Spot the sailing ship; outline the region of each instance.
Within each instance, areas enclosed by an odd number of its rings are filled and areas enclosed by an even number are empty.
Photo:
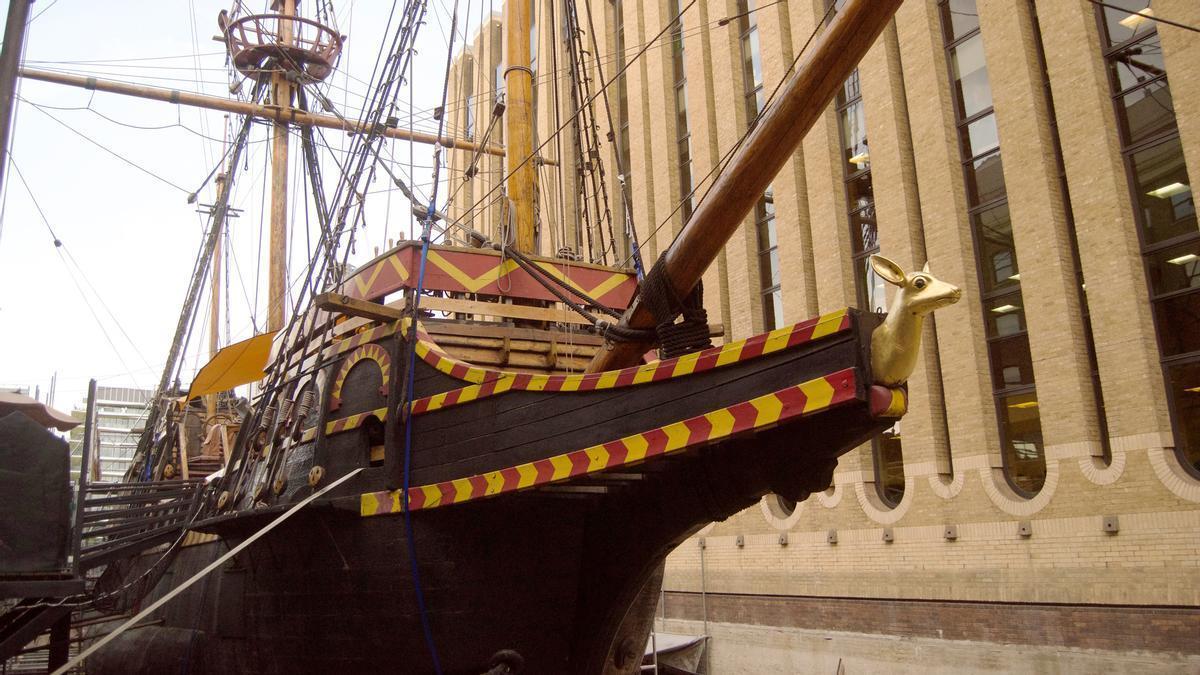
[[[530,125],[529,2],[506,3],[505,145],[406,131],[387,119],[427,3],[406,2],[362,117],[347,120],[313,86],[334,72],[344,37],[325,23],[298,15],[295,0],[276,0],[268,14],[223,13],[218,21],[233,64],[254,83],[253,101],[234,101],[26,69],[24,77],[241,114],[167,368],[127,481],[82,504],[80,526],[79,559],[103,574],[73,603],[28,600],[0,621],[0,647],[26,640],[79,605],[113,620],[93,623],[88,672],[497,672],[632,673],[639,669],[667,554],[708,523],[729,517],[770,492],[798,501],[829,485],[838,456],[893,425],[906,410],[905,390],[925,314],[958,298],[958,290],[924,270],[907,273],[879,257],[872,264],[899,289],[888,319],[848,308],[727,344],[712,345],[699,284],[702,275],[900,4],[900,0],[848,0],[825,27],[747,135],[673,244],[648,271],[539,255],[534,244],[536,151]],[[254,119],[269,119],[273,125],[272,300],[268,332],[220,352],[186,392],[172,387],[188,325],[219,242],[242,151]],[[472,222],[440,213],[436,196],[418,210],[424,226],[419,239],[401,242],[354,271],[347,268],[346,243],[385,137],[435,143],[442,151],[505,155],[505,234],[493,240]],[[287,161],[291,131],[297,130],[323,233],[294,315],[284,316]],[[317,171],[312,130],[321,126],[354,134],[339,180],[329,186]],[[256,379],[256,396],[244,410],[227,390]],[[454,232],[463,245],[435,241],[438,232]]]

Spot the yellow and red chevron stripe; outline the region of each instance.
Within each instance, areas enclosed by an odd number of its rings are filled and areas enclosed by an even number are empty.
[[[367,330],[344,339],[326,348],[322,355],[325,358],[330,358],[365,344],[393,335],[399,329],[399,322],[390,322],[383,325]]]
[[[366,344],[359,347],[344,360],[334,380],[334,384],[331,394],[330,410],[337,410],[341,403],[341,392],[346,378],[354,366],[365,359],[369,359],[376,362],[381,371],[382,381],[379,394],[387,398],[391,367],[390,356],[385,348],[376,344]]]
[[[800,323],[743,340],[674,358],[619,370],[588,374],[556,375],[521,373],[483,369],[458,360],[442,351],[418,325],[417,354],[431,366],[448,375],[475,384],[413,401],[411,414],[418,415],[515,390],[558,392],[590,391],[623,387],[675,378],[726,366],[780,351],[847,330],[850,326],[849,312],[844,309]]]
[[[856,395],[856,370],[850,368],[769,394],[647,431],[604,443],[520,465],[439,483],[416,486],[409,491],[407,507],[412,510],[429,509],[544,485],[588,474],[640,463],[653,457],[720,440],[745,432],[764,429],[806,415],[810,415],[853,400]],[[382,491],[362,494],[360,498],[360,514],[365,517],[402,512],[401,491]]]
[[[388,407],[383,407],[374,410],[356,414],[326,423],[325,428],[325,435],[332,435],[360,427],[368,418],[373,416],[379,419],[380,422],[386,421],[388,413]]]
[[[553,301],[559,300],[513,261],[492,250],[442,246],[431,246],[428,254],[424,288],[428,290],[475,293]],[[626,309],[636,289],[636,276],[630,272],[601,266],[535,258],[534,263],[547,273],[564,282],[571,288],[615,309]],[[362,267],[339,291],[354,298],[375,300],[402,288],[411,288],[416,284],[413,271],[419,267],[420,246],[406,241],[394,250]]]

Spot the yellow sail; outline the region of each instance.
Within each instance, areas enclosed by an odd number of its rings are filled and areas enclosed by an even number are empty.
[[[264,371],[269,358],[273,339],[277,331],[270,331],[228,346],[222,349],[198,372],[191,385],[188,395],[188,400],[201,396],[228,390],[234,387],[259,380],[266,375]]]

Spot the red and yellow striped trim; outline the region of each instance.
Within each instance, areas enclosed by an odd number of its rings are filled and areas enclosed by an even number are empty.
[[[903,417],[907,411],[907,391],[902,387],[892,388],[880,385],[872,385],[868,391],[868,400],[871,414],[876,417],[895,418]]]
[[[375,344],[365,344],[354,351],[343,362],[335,379],[331,395],[330,410],[337,410],[341,403],[341,392],[345,379],[353,368],[364,359],[369,359],[375,361],[381,370],[382,382],[380,389],[380,394],[386,397],[390,378],[391,364],[390,356],[382,346]]]
[[[850,326],[849,313],[844,309],[820,317],[743,340],[674,358],[619,370],[598,373],[567,375],[549,375],[490,370],[477,367],[454,358],[442,351],[418,325],[417,353],[427,363],[447,375],[474,383],[473,385],[419,399],[412,403],[412,414],[419,415],[514,390],[557,392],[589,391],[618,388],[680,377],[734,364],[783,350],[847,330]]]
[[[559,299],[510,258],[488,249],[450,247],[434,245],[428,251],[424,288],[428,290],[475,293],[555,301]],[[592,297],[607,306],[618,310],[627,307],[636,290],[637,280],[632,271],[535,257],[533,263],[578,293]],[[371,300],[383,297],[401,288],[414,288],[416,280],[414,273],[420,266],[421,246],[415,242],[405,242],[382,257],[365,264],[339,291],[352,297]]]
[[[335,356],[360,346],[392,335],[398,330],[399,322],[393,321],[362,332],[337,342],[326,349],[322,356],[328,358]]]
[[[325,435],[332,435],[360,427],[368,417],[374,416],[382,422],[387,420],[388,409],[386,406],[375,410],[356,414],[336,420],[328,422],[325,426]]]
[[[639,463],[652,457],[727,438],[743,432],[764,429],[792,419],[822,411],[855,399],[856,370],[849,368],[792,387],[645,432],[513,467],[439,483],[416,486],[409,491],[408,508],[415,510],[428,509],[530,488],[584,475]],[[360,495],[360,513],[363,517],[402,512],[400,491],[381,491]]]

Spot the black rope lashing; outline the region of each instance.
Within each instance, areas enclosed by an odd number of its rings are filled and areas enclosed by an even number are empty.
[[[703,305],[703,284],[699,282],[682,301],[676,294],[665,274],[662,257],[646,276],[642,286],[642,301],[655,319],[656,325],[655,329],[660,345],[660,358],[667,359],[702,350],[713,346],[709,334],[707,313]]]
[[[514,254],[512,259],[527,272],[530,276],[571,309],[589,321],[594,332],[611,341],[653,341],[656,336],[655,331],[630,328],[599,319],[585,307],[569,298],[567,294],[549,282],[555,279],[547,275],[528,259],[509,247],[502,249]],[[600,306],[595,301],[588,298],[589,303]],[[617,315],[611,310],[605,309],[606,313]],[[572,288],[571,293],[578,293]]]

